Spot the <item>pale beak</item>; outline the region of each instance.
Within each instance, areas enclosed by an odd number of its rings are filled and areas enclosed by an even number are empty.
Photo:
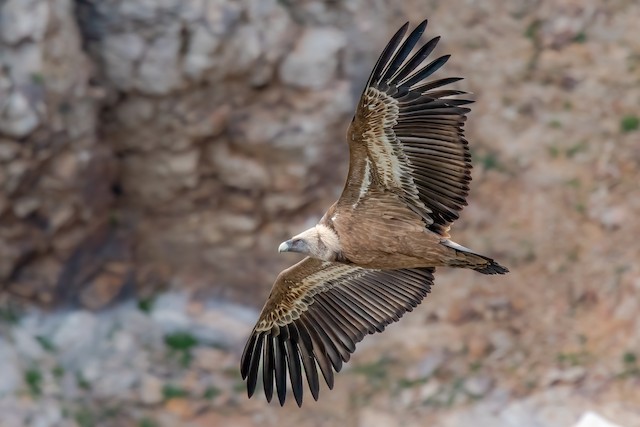
[[[295,238],[281,243],[277,250],[281,253],[284,252],[296,252],[305,254],[309,252],[309,248],[306,241],[298,238]]]
[[[280,253],[284,252],[288,252],[290,248],[290,241],[286,241],[282,243],[281,243],[278,248],[278,252]]]

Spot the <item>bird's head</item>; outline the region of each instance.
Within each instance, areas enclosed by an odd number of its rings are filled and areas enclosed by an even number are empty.
[[[326,261],[335,261],[340,258],[341,250],[338,236],[334,230],[322,224],[319,224],[303,232],[280,244],[278,252],[296,252],[304,254],[308,256]]]

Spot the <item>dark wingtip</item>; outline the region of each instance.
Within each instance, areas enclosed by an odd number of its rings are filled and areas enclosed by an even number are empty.
[[[240,371],[242,379],[246,380],[249,372],[251,357],[251,353],[255,344],[256,339],[256,335],[253,331],[245,346],[241,359]]]
[[[405,85],[411,87],[430,76],[443,66],[451,57],[450,53],[439,57],[421,69],[410,76],[404,79],[397,84],[401,85]],[[416,90],[413,87],[412,90]]]
[[[449,78],[443,78],[425,83],[413,88],[417,92],[425,93],[430,90],[445,86],[465,79],[462,77],[451,77]]]
[[[420,35],[423,34],[428,24],[428,20],[426,19],[419,24],[418,25],[414,31],[418,32]]]
[[[385,47],[378,59],[367,82],[367,87],[374,83],[378,83],[378,79],[380,79],[387,64],[391,57],[398,47],[406,32],[410,23],[408,20],[393,36]]]
[[[425,31],[426,23],[424,22],[414,29],[414,30],[405,41],[394,58],[382,80],[388,84],[394,86],[417,68],[431,53],[439,41],[440,37],[433,38],[423,45],[406,63],[405,60],[421,38]]]

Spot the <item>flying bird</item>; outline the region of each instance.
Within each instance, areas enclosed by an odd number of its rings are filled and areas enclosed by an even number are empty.
[[[266,399],[270,402],[275,391],[282,406],[285,402],[288,375],[295,400],[300,407],[303,396],[303,372],[313,399],[319,399],[320,373],[331,390],[334,382],[334,371],[338,373],[365,335],[381,331],[420,303],[432,286],[435,267],[446,266],[472,269],[484,274],[505,274],[509,270],[488,257],[477,253],[450,240],[450,226],[466,203],[471,177],[471,158],[463,127],[471,100],[458,98],[466,92],[443,87],[462,79],[455,76],[424,81],[444,65],[450,54],[426,62],[440,38],[436,37],[415,49],[427,25],[426,19],[406,37],[408,22],[393,36],[376,63],[366,85],[347,133],[350,156],[349,172],[342,194],[316,225],[279,245],[279,252],[296,252],[308,255],[305,259],[280,273],[247,343],[241,361],[241,375],[246,380],[249,398],[255,393],[260,371]]]

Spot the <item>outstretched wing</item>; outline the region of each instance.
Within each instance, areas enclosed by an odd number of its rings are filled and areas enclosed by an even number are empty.
[[[374,68],[362,95],[348,133],[350,152],[350,167],[348,181],[340,201],[355,206],[373,185],[396,193],[413,210],[419,213],[432,231],[446,236],[451,222],[458,218],[458,213],[466,203],[470,180],[471,158],[463,132],[463,126],[469,109],[461,106],[473,101],[454,97],[466,92],[441,88],[462,78],[455,77],[424,81],[449,60],[448,54],[423,65],[439,40],[439,36],[431,39],[407,59],[419,40],[427,25],[426,19],[400,44],[409,24],[407,23],[396,33],[384,50]]]
[[[296,402],[300,407],[303,396],[303,369],[312,395],[317,400],[319,392],[318,367],[330,389],[333,387],[333,371],[339,372],[343,362],[347,362],[356,345],[365,335],[383,331],[386,325],[398,320],[403,314],[419,304],[429,291],[433,280],[433,269],[371,270],[338,263],[327,262],[311,258],[306,258],[279,275],[244,350],[241,361],[241,375],[246,380],[249,398],[255,391],[261,364],[263,387],[267,400],[271,401],[275,385],[280,404],[284,404],[286,393],[286,378],[288,373]]]

